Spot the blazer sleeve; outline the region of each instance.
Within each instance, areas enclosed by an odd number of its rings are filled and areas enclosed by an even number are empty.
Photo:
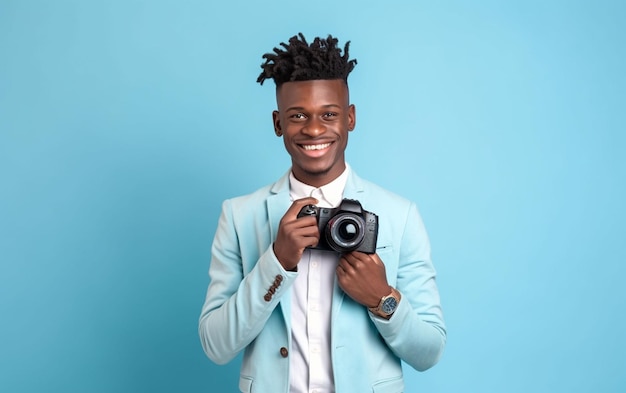
[[[256,261],[251,262],[252,267],[249,272],[244,274],[244,263],[240,246],[242,236],[247,239],[255,237],[239,233],[243,230],[254,231],[254,229],[237,228],[234,215],[237,209],[233,207],[232,201],[228,200],[222,204],[222,210],[212,247],[209,274],[210,281],[199,321],[199,334],[202,346],[207,356],[218,365],[227,363],[256,338],[273,312],[282,296],[292,284],[297,273],[285,271],[277,259],[270,244],[265,246],[265,250]]]
[[[400,358],[417,370],[424,371],[437,363],[443,351],[446,340],[446,332],[440,302],[440,298],[435,278],[436,273],[431,261],[429,240],[421,218],[414,203],[410,203],[400,244],[398,267],[395,287],[401,294],[401,300],[396,311],[389,320],[371,315],[373,322],[392,351]]]

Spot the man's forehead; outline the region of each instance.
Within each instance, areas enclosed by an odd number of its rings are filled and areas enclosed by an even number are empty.
[[[282,111],[297,110],[311,110],[314,108],[322,110],[329,110],[332,108],[340,109],[349,106],[349,98],[347,93],[343,93],[337,90],[311,90],[303,89],[301,90],[293,90],[289,92],[285,91],[277,94],[276,98],[278,110]]]
[[[333,79],[331,80],[320,80],[292,81],[283,83],[276,91],[277,99],[288,99],[307,98],[312,99],[317,96],[321,96],[341,98],[345,97],[348,93],[348,88],[344,81],[340,79]]]

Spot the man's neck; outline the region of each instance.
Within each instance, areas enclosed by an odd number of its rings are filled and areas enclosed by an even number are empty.
[[[336,167],[332,169],[327,172],[319,173],[299,173],[299,171],[294,171],[292,167],[293,176],[300,182],[316,188],[320,188],[326,185],[331,183],[341,176],[345,172],[347,168],[347,164],[344,163],[339,172]]]

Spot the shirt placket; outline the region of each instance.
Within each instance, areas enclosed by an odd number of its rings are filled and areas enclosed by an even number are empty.
[[[317,388],[323,385],[324,371],[323,356],[322,352],[324,328],[322,315],[321,288],[322,283],[321,270],[321,255],[319,251],[312,251],[309,267],[308,284],[308,315],[309,349],[310,371],[309,391],[313,393],[317,392]],[[322,205],[326,204],[324,196],[320,189],[314,189],[311,195],[320,201]]]
[[[308,308],[309,316],[308,321],[309,343],[310,375],[310,388],[313,389],[319,386],[323,376],[322,345],[322,335],[324,330],[322,325],[321,306],[321,285],[320,252],[312,252],[309,268],[308,286],[309,290],[308,299]]]

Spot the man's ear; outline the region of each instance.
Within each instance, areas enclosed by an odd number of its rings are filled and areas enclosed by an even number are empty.
[[[282,130],[281,123],[280,125],[279,111],[276,110],[272,112],[272,116],[274,128],[275,132],[278,137],[281,137],[283,133]]]
[[[354,104],[349,105],[348,116],[348,131],[351,131],[355,129],[356,123],[356,109]]]

